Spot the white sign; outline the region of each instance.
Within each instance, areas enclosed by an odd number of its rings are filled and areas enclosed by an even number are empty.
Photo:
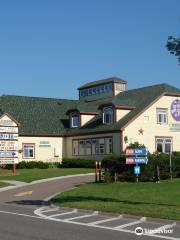
[[[18,127],[16,122],[12,120],[8,114],[4,114],[0,119],[0,164],[13,164],[18,163]]]
[[[14,126],[14,122],[12,120],[8,119],[0,119],[0,126]]]
[[[16,141],[6,141],[2,140],[4,141],[0,141],[0,151],[9,151],[7,150],[13,151],[18,150],[18,142]]]
[[[9,133],[7,134],[0,133],[0,139],[18,139],[18,134]]]
[[[0,126],[0,132],[3,133],[3,132],[6,133],[18,133],[18,128],[16,127],[4,127]]]
[[[10,158],[6,159],[0,159],[0,164],[17,164],[18,162],[18,158],[14,159],[13,157],[12,159]]]

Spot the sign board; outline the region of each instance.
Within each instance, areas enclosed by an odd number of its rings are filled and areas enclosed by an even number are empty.
[[[134,173],[135,175],[139,175],[140,173],[140,166],[134,166]]]
[[[12,120],[8,114],[4,114],[0,119],[0,164],[13,164],[18,163],[18,126],[16,122]]]
[[[180,123],[170,123],[169,126],[169,130],[173,132],[180,132]]]
[[[174,120],[179,121],[180,121],[180,100],[178,99],[177,99],[173,101],[171,105],[171,114],[174,119]]]
[[[6,127],[0,126],[0,132],[3,133],[18,133],[18,128],[16,127]]]
[[[9,151],[7,150],[13,151],[17,151],[18,149],[18,141],[10,141],[0,140],[0,151]]]
[[[0,139],[18,139],[18,134],[11,133],[3,134],[5,133],[0,133]]]
[[[148,162],[148,158],[146,157],[129,157],[127,158],[126,159],[126,164],[147,164]]]
[[[6,151],[1,151],[0,154],[0,158],[3,157],[17,157],[18,156],[18,152],[12,151],[4,152]]]
[[[18,162],[18,158],[6,158],[4,159],[0,158],[0,164],[17,164]]]
[[[148,150],[144,148],[145,149],[126,149],[126,155],[147,155],[148,154]]]
[[[49,141],[40,141],[39,147],[51,147],[51,146]]]

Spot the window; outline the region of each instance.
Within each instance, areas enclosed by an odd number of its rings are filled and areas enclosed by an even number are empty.
[[[105,138],[87,139],[77,140],[73,140],[72,145],[73,143],[73,155],[76,156],[81,155],[79,156],[96,155],[100,155],[109,154],[113,152],[112,143],[112,137],[105,137]]]
[[[32,159],[30,158],[34,159],[35,157],[35,145],[33,144],[24,144],[23,147],[23,158],[27,158]]]
[[[172,151],[172,138],[165,138],[161,137],[163,138],[156,138],[156,151],[161,152],[167,152],[167,153]]]
[[[110,107],[106,108],[104,108],[103,113],[103,123],[108,124],[114,123],[113,122],[113,109]]]
[[[104,93],[105,92],[112,91],[113,89],[113,84],[111,83],[107,84],[101,85],[95,87],[87,88],[89,89],[80,90],[80,97],[84,97],[93,95],[98,94]]]
[[[112,139],[113,138],[105,138],[105,144],[106,154],[109,154],[113,152]]]
[[[157,123],[160,124],[167,124],[168,123],[167,114],[167,109],[157,109]]]
[[[79,114],[77,113],[72,113],[71,116],[71,126],[72,128],[79,127]]]

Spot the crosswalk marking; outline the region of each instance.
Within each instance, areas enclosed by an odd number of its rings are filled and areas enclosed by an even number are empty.
[[[63,215],[76,213],[78,212],[75,208],[73,211],[59,214],[55,214],[50,216],[44,215],[42,211],[46,210],[45,209],[43,206],[42,208],[36,209],[34,212],[34,214],[38,215],[41,219],[44,218],[44,219],[59,222],[68,223],[78,225],[103,229],[121,232],[135,234],[135,231],[133,230],[128,229],[125,227],[131,226],[142,223],[146,221],[146,217],[143,217],[141,218],[137,221],[129,222],[129,223],[113,227],[111,226],[101,225],[97,225],[104,222],[106,222],[116,220],[123,218],[121,215],[117,217],[101,220],[93,222],[87,222],[87,223],[80,221],[76,221],[76,219],[81,219],[81,218],[94,216],[97,214],[96,211],[91,214],[88,214],[64,219],[60,218],[56,218],[56,216],[63,216]],[[158,238],[164,240],[180,240],[180,238],[175,237],[171,236],[156,234],[152,233],[148,233],[144,232],[143,235],[143,236],[147,236],[153,238]],[[161,228],[165,227],[166,229],[172,227],[172,229],[175,225],[175,223],[170,225],[165,225],[161,227]],[[130,221],[133,219],[129,220]]]
[[[95,211],[91,214],[83,215],[79,216],[66,219],[64,220],[67,221],[71,221],[72,220],[85,218],[93,216],[97,216],[98,215],[98,211]]]
[[[89,225],[95,225],[108,222],[120,219],[122,218],[122,215],[119,215],[119,216],[111,218],[101,220],[93,222],[90,222]]]
[[[136,221],[121,225],[114,227],[114,229],[125,228],[129,226],[137,225],[138,224],[146,221],[146,217],[142,217],[140,220]]]
[[[53,209],[43,210],[40,212],[45,213],[59,210],[59,208],[55,208]]]
[[[74,209],[73,211],[62,213],[51,215],[47,217],[52,218],[54,217],[66,215],[76,213],[78,212],[77,209]]]

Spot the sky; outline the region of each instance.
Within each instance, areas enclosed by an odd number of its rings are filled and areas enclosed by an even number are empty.
[[[168,36],[172,35],[176,37],[180,36],[180,0],[33,0],[29,1],[19,0],[0,0],[0,95],[7,94],[72,99],[77,99],[78,95],[77,88],[88,82],[115,76],[123,79],[128,82],[127,88],[131,89],[161,83],[167,83],[180,88],[180,67],[175,57],[168,52],[165,46],[167,41]]]

